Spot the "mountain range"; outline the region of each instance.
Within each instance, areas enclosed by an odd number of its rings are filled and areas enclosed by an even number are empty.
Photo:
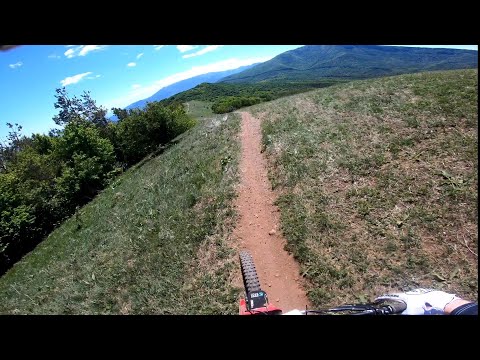
[[[289,81],[307,81],[330,78],[343,79],[360,79],[436,70],[446,70],[472,68],[478,67],[478,51],[436,48],[422,48],[391,46],[363,45],[309,45],[282,53],[270,60],[238,73],[223,78],[220,82],[235,83],[255,83],[274,80]]]
[[[172,84],[161,89],[150,97],[128,105],[126,109],[143,108],[149,102],[172,99],[214,101],[223,96],[246,96],[245,93],[251,93],[252,97],[259,89],[250,87],[267,86],[262,90],[270,91],[271,99],[287,94],[283,87],[292,88],[299,87],[296,92],[309,90],[312,84],[317,82],[323,86],[327,86],[329,82],[333,84],[337,81],[344,81],[438,70],[448,70],[474,68],[478,68],[478,51],[440,48],[425,48],[390,46],[364,45],[307,45],[283,53],[266,62],[254,64],[227,71],[207,73]],[[242,89],[224,87],[228,85],[242,86]]]

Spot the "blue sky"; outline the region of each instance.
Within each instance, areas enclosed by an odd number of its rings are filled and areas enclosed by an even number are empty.
[[[302,46],[297,45],[112,45],[25,45],[0,53],[0,141],[4,140],[8,132],[6,122],[17,123],[23,126],[22,134],[29,135],[36,132],[45,133],[55,126],[52,117],[58,112],[54,107],[56,88],[65,86],[70,96],[82,94],[84,90],[90,91],[93,99],[99,104],[109,109],[113,107],[124,107],[136,101],[150,96],[163,87],[181,80],[209,72],[227,70],[254,63],[266,61],[281,53]],[[477,45],[405,45],[409,46],[453,48],[479,50]]]

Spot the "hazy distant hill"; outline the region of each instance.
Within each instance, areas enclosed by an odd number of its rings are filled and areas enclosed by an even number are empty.
[[[266,62],[257,65],[251,68],[224,78],[220,82],[243,82],[252,83],[270,80],[281,80],[294,81],[313,80],[321,78],[337,78],[358,79],[435,70],[446,70],[472,68],[478,68],[478,51],[471,50],[441,49],[365,45],[309,45],[285,52]]]
[[[202,83],[214,83],[225,77],[248,69],[258,64],[259,63],[245,66],[235,69],[218,72],[213,72],[204,74],[181,81],[165,87],[161,89],[153,95],[148,98],[138,101],[127,106],[125,109],[142,108],[149,102],[158,101],[167,98],[176,94],[190,89]]]

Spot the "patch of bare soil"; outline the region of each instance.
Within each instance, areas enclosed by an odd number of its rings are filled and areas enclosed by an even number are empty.
[[[262,289],[267,292],[269,301],[279,307],[285,312],[294,309],[303,309],[307,306],[311,307],[303,287],[303,279],[300,275],[300,268],[291,254],[287,253],[284,249],[286,241],[280,233],[278,208],[274,205],[275,197],[267,176],[267,166],[266,161],[261,152],[261,133],[260,120],[252,117],[249,113],[242,112],[242,125],[241,136],[242,152],[240,164],[240,172],[241,180],[236,201],[236,207],[239,214],[239,220],[233,234],[240,242],[240,249],[248,250],[253,257]]]

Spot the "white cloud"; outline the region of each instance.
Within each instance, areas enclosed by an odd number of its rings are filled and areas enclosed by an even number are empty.
[[[166,45],[154,45],[154,50],[158,51],[159,50]]]
[[[144,54],[145,53],[140,53],[135,57],[138,59],[140,59]]]
[[[194,53],[187,54],[182,56],[182,58],[188,58],[197,56],[202,55],[209,52],[213,51],[223,46],[224,45],[210,45]]]
[[[123,108],[134,102],[151,96],[162,88],[172,84],[192,77],[211,72],[223,71],[237,68],[243,66],[250,65],[254,63],[264,62],[270,60],[273,56],[271,57],[262,57],[242,59],[233,58],[202,66],[195,66],[188,70],[168,76],[168,77],[158,80],[147,86],[132,87],[133,89],[127,95],[113,100],[109,102],[105,102],[108,109],[115,107]]]
[[[9,67],[13,69],[18,68],[16,67],[21,67],[23,64],[24,63],[20,61],[14,64],[9,64]]]
[[[102,48],[102,46],[96,45],[85,45],[81,50],[80,49],[79,56],[83,56],[88,55],[86,54],[92,51],[97,50],[103,49]]]
[[[132,87],[133,89],[137,89],[141,87],[141,85],[139,84],[133,84]]]
[[[193,45],[177,45],[176,48],[182,53],[193,50],[194,49],[198,47],[199,46]]]
[[[136,63],[135,62],[131,62],[126,65],[129,67],[135,67],[136,65]]]
[[[78,56],[85,56],[92,51],[104,49],[107,46],[99,45],[81,45],[73,47],[70,44],[69,49],[63,54],[68,58],[72,58]]]
[[[67,77],[64,79],[60,81],[60,82],[62,86],[66,86],[77,83],[83,79],[85,77],[93,73],[91,72],[86,72],[84,73],[78,74],[73,76]]]
[[[75,54],[74,56],[75,50],[71,48],[69,49],[67,51],[66,50],[64,54],[67,58],[71,58],[75,56]]]
[[[61,58],[61,56],[54,54],[52,54],[47,57],[53,59],[57,59]]]

